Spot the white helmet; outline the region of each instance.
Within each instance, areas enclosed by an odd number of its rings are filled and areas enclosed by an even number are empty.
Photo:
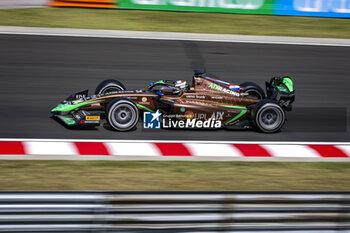
[[[177,80],[175,83],[175,87],[179,88],[180,89],[186,89],[188,86],[187,82],[182,80]]]

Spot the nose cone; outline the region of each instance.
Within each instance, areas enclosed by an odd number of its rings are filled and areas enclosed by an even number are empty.
[[[60,104],[58,105],[50,111],[53,112],[51,113],[56,112],[63,111],[68,107],[67,104]]]
[[[52,109],[51,110],[52,113],[55,112],[59,111],[59,104],[58,106]]]

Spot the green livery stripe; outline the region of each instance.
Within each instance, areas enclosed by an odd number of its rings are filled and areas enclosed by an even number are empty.
[[[66,117],[62,117],[63,121],[68,125],[74,125],[76,123],[74,119]]]
[[[166,83],[162,80],[156,82],[152,85],[162,84],[164,84]]]
[[[241,110],[241,112],[232,119],[225,123],[226,124],[228,124],[236,120],[242,116],[247,112],[247,108],[242,106],[227,105],[221,104],[214,104],[222,107],[237,109]]]
[[[92,101],[84,102],[77,104],[74,105],[70,104],[60,104],[55,108],[50,111],[53,112],[59,111],[62,112],[67,112],[82,106],[93,103],[98,102],[104,101],[102,100],[94,100]]]
[[[155,82],[148,86],[148,88],[150,88],[156,85],[161,85],[166,83],[162,80]]]
[[[283,81],[281,82],[283,82],[290,92],[294,91],[294,85],[292,79],[289,77],[283,77]]]
[[[219,104],[214,104],[222,107],[224,107],[231,108],[243,110],[246,110],[246,107],[238,106],[227,105]]]
[[[137,106],[141,108],[150,112],[153,112],[155,110],[152,110],[140,104],[136,104]]]
[[[226,124],[228,124],[236,120],[242,116],[248,111],[246,110],[242,110],[239,114],[232,119],[225,123]]]

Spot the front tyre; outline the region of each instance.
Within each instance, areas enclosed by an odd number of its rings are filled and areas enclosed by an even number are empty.
[[[115,91],[126,90],[125,86],[119,81],[114,79],[108,79],[103,81],[96,87],[95,92],[96,95],[100,94],[104,94]]]
[[[131,100],[124,98],[119,98],[112,101],[108,104],[107,111],[107,120],[109,124],[110,124],[112,128],[118,131],[128,131],[134,128],[138,122],[139,116],[139,111],[136,105]]]
[[[274,133],[280,130],[283,125],[284,125],[286,119],[284,110],[274,101],[270,100],[263,100],[258,103],[255,108],[254,118],[254,122],[257,128],[261,131],[265,133]]]

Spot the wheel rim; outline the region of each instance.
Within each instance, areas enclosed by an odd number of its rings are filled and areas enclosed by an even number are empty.
[[[117,105],[112,111],[110,117],[111,115],[111,120],[114,126],[119,129],[126,129],[132,127],[136,119],[136,115],[137,115],[135,108],[134,109],[131,105],[122,103],[122,104]]]
[[[263,128],[266,130],[273,130],[279,127],[282,122],[283,118],[281,111],[279,109],[272,107],[267,107],[260,112],[259,117],[259,122],[262,128]]]

